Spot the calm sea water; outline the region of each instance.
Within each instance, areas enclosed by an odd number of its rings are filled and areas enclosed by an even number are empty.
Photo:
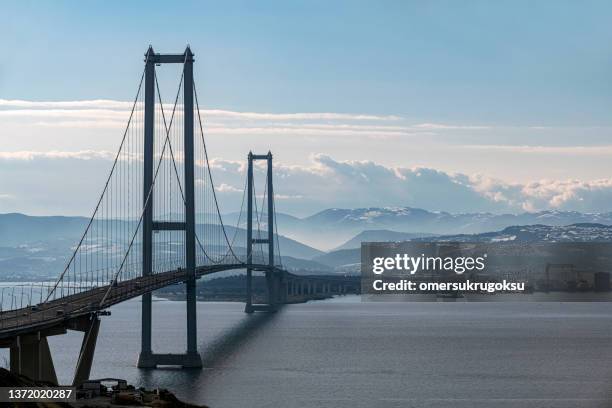
[[[287,306],[276,314],[244,315],[242,303],[198,303],[199,343],[205,366],[204,370],[183,370],[175,369],[139,370],[135,366],[140,344],[140,300],[135,300],[113,307],[111,316],[103,318],[92,377],[120,377],[138,386],[168,388],[183,399],[215,408],[234,407],[610,407],[612,399],[612,303],[362,303],[357,296]],[[181,352],[185,344],[185,302],[154,301],[154,350],[158,352]],[[50,339],[60,380],[69,383],[82,337],[77,332]]]

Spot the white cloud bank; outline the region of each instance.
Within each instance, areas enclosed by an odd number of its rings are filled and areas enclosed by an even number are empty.
[[[0,160],[11,161],[24,161],[22,160],[31,161],[37,159],[77,159],[81,160],[104,159],[108,160],[110,159],[114,159],[116,153],[108,151],[102,151],[85,150],[81,151],[48,151],[44,152],[38,151],[27,151],[5,152],[0,152]]]
[[[279,149],[286,160],[304,159],[311,152],[324,151],[330,154],[314,154],[306,165],[287,165],[275,161],[275,188],[279,201],[279,209],[303,215],[328,207],[409,206],[454,212],[490,211],[495,212],[555,209],[595,212],[612,210],[612,179],[603,178],[612,147],[607,136],[610,129],[599,129],[588,138],[571,135],[560,141],[547,132],[540,140],[547,143],[532,145],[533,137],[519,129],[480,125],[427,122],[415,123],[396,115],[333,113],[262,113],[209,109],[203,111],[206,137],[213,134],[217,149],[210,153],[239,158],[249,148]],[[59,101],[33,101],[0,99],[0,141],[6,151],[0,153],[0,212],[17,211],[36,213],[89,213],[92,202],[97,196],[116,153],[112,150],[126,125],[132,102],[105,100]],[[227,211],[238,210],[244,181],[244,162],[215,159],[212,163],[214,180]],[[486,154],[487,158],[505,157],[498,162],[508,163],[511,156],[515,161],[510,171],[501,169],[499,179],[476,173],[479,169],[450,173],[436,169],[444,164],[447,168],[464,169]],[[413,160],[430,160],[426,166],[392,166],[369,160],[343,161],[333,157],[339,151],[346,157],[374,158],[385,163],[403,163],[404,154],[410,153]],[[504,181],[505,177],[530,164],[527,181],[516,183]],[[564,170],[564,178],[554,171],[543,173],[553,178],[530,180],[531,175],[549,167]],[[578,179],[568,178],[585,167],[595,169],[591,175]],[[585,146],[569,146],[573,140],[581,140]],[[550,165],[541,166],[543,154]],[[498,164],[488,162],[487,172]],[[543,132],[560,130],[541,127]],[[165,105],[168,116],[172,107]],[[491,145],[491,140],[505,143]],[[130,157],[130,161],[138,161],[138,157]]]
[[[612,210],[612,179],[584,180],[536,180],[526,183],[511,183],[477,174],[450,173],[427,167],[390,167],[370,161],[340,161],[322,153],[311,157],[309,165],[290,165],[275,163],[274,180],[279,210],[299,214],[307,214],[330,207],[409,206],[449,212],[518,212],[548,209],[575,210],[586,212],[606,212]],[[91,203],[97,195],[114,156],[109,152],[79,151],[70,152],[0,152],[0,176],[4,181],[0,189],[0,212],[19,211],[37,213],[89,213],[91,209],[86,203]],[[236,211],[240,205],[245,173],[245,163],[214,158],[211,163],[214,180],[224,211]],[[255,172],[262,184],[264,179],[262,167]]]
[[[612,211],[612,178],[593,180],[539,180],[526,183],[510,183],[478,174],[450,173],[427,167],[389,167],[369,161],[338,161],[327,155],[313,156],[313,165],[304,167],[297,166],[281,167],[277,170],[288,189],[305,187],[304,197],[318,197],[332,206],[352,207],[373,206],[410,206],[452,212],[474,212],[478,211],[505,212],[537,211],[546,209],[573,210],[588,212],[603,212]],[[291,190],[287,194],[297,193]]]
[[[344,136],[362,133],[372,137],[381,137],[430,134],[433,130],[466,129],[472,130],[487,129],[482,126],[465,126],[429,123],[409,124],[401,116],[352,113],[318,112],[280,113],[250,112],[242,112],[214,109],[201,109],[207,133],[221,135],[299,135],[326,136],[335,135]],[[0,99],[0,120],[9,123],[39,127],[108,129],[125,128],[133,103],[124,101],[104,100],[60,101],[33,101]],[[169,117],[173,107],[169,104],[164,104],[164,109]],[[142,103],[138,102],[136,111],[142,110]]]

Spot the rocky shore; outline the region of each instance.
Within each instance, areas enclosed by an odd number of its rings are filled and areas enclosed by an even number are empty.
[[[147,390],[143,388],[136,388],[122,380],[114,379],[104,379],[100,380],[90,380],[77,389],[77,402],[23,402],[1,403],[2,406],[13,407],[75,408],[130,407],[138,406],[156,408],[206,408],[206,406],[190,404],[179,400],[172,392],[164,389]],[[53,384],[39,381],[34,381],[26,377],[14,374],[4,368],[0,368],[0,386],[20,388],[31,387],[53,387]]]

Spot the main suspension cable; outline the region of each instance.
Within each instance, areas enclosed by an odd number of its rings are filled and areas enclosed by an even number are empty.
[[[205,158],[206,165],[208,170],[208,174],[212,192],[217,213],[225,240],[228,245],[229,252],[231,252],[231,255],[235,258],[238,263],[242,263],[233,250],[227,235],[221,214],[219,208],[218,202],[210,169],[210,164],[205,141],[204,138],[203,126],[200,111],[197,93],[197,89],[194,80],[193,84],[193,88],[195,99],[197,112],[198,116],[198,120]],[[227,252],[224,257],[227,256]]]

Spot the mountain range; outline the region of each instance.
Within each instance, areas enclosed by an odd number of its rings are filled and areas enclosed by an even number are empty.
[[[53,279],[62,271],[73,251],[74,245],[79,241],[89,221],[86,217],[70,216],[32,216],[16,213],[0,214],[0,280]],[[310,260],[325,253],[324,252],[278,234],[278,239],[284,264],[290,269],[308,271],[318,271],[330,268]],[[218,225],[207,225],[197,224],[196,230],[201,231],[198,235],[203,245],[218,245],[214,240],[220,240],[224,244],[222,232]],[[239,255],[246,253],[246,230],[226,225],[227,239],[234,243],[234,252]],[[118,225],[124,225],[126,231],[134,231],[137,221],[117,221]],[[205,227],[208,233],[202,233]]]
[[[419,241],[482,242],[491,243],[506,242],[612,242],[612,226],[594,223],[578,223],[564,226],[553,226],[539,224],[507,227],[499,231],[471,234],[444,235],[421,237],[416,237],[409,239],[405,239],[393,231],[373,231],[378,238],[376,242]],[[358,273],[360,266],[360,247],[351,247],[332,251],[316,257],[312,260],[331,266],[337,272]],[[370,236],[369,230],[358,235],[366,237]],[[346,243],[356,242],[355,238]]]
[[[553,226],[562,226],[581,223],[594,223],[612,226],[612,212],[600,213],[582,213],[574,211],[559,211],[553,210],[515,214],[471,213],[454,213],[430,211],[424,209],[407,207],[374,207],[370,208],[344,209],[337,208],[327,209],[307,217],[300,218],[285,214],[277,214],[278,229],[283,235],[313,247],[326,251],[354,246],[355,242],[351,243],[347,242],[357,235],[365,231],[386,230],[399,233],[445,235],[458,234],[475,234],[493,231],[498,231],[510,226],[539,224]],[[225,215],[230,224],[237,221],[237,213]]]
[[[401,208],[374,208],[349,210],[337,209],[326,210],[309,217],[300,218],[278,213],[279,243],[285,266],[295,272],[357,272],[359,268],[361,241],[389,241],[430,240],[486,242],[515,241],[523,242],[540,241],[612,241],[612,213],[586,214],[575,212],[547,211],[514,215],[498,215],[486,213],[456,214],[433,212],[405,207]],[[0,215],[0,280],[26,280],[30,278],[52,278],[62,270],[74,244],[78,241],[88,221],[85,217],[37,217],[14,213]],[[235,241],[235,252],[244,253],[245,229],[229,226],[239,221],[230,214],[224,217],[229,239]],[[201,240],[210,245],[213,239],[203,234]],[[121,221],[129,224],[135,221]],[[221,235],[212,233],[211,237]]]

